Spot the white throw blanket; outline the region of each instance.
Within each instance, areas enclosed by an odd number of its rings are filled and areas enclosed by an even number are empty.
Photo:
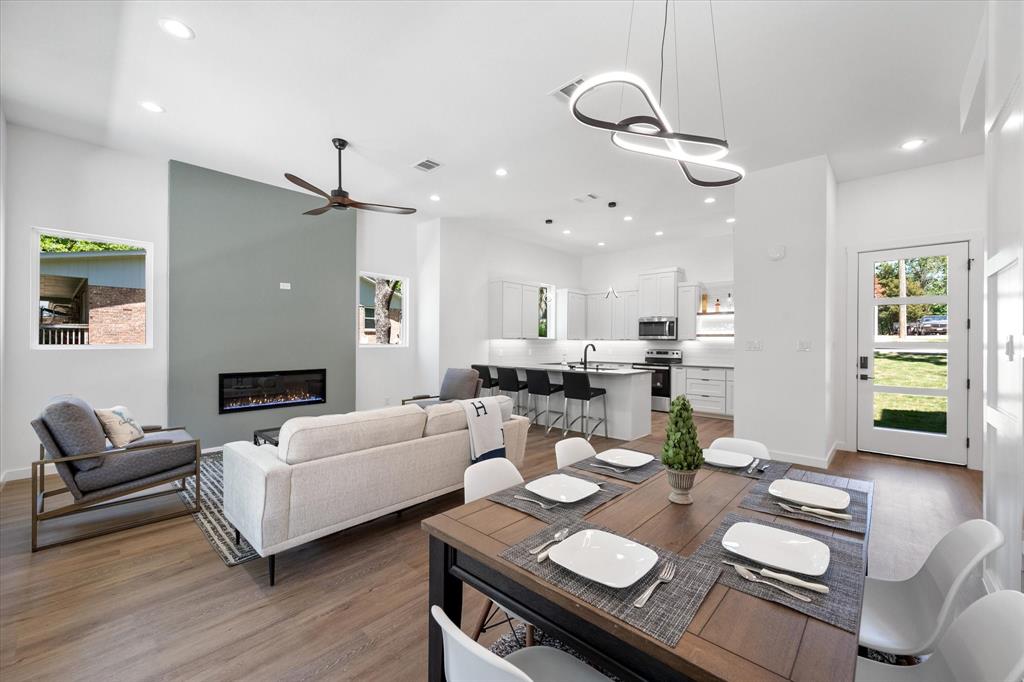
[[[470,457],[472,463],[496,457],[506,457],[505,443],[502,416],[500,404],[496,397],[483,397],[470,400],[463,400],[457,401],[462,405],[467,418],[471,449]]]

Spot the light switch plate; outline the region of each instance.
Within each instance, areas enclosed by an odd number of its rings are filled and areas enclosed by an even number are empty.
[[[746,351],[763,351],[763,342],[759,339],[746,341],[745,348]]]
[[[281,282],[278,287],[282,290],[290,290],[291,288],[291,283],[289,282]]]
[[[798,340],[797,347],[797,352],[811,352],[811,340],[802,340]]]

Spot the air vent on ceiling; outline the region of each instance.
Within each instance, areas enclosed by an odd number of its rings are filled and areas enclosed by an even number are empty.
[[[592,193],[588,193],[572,199],[579,203],[584,203],[598,199],[598,195]]]
[[[433,171],[441,165],[439,162],[429,159],[425,159],[413,165],[414,169],[415,168],[422,171],[427,172]]]
[[[584,77],[581,75],[576,77],[552,91],[549,94],[556,97],[560,97],[568,100],[579,85],[584,82]]]

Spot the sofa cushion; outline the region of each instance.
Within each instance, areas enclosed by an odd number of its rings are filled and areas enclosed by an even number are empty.
[[[468,428],[467,420],[462,405],[458,402],[450,402],[425,407],[426,421],[423,434],[426,437],[461,430]],[[495,396],[500,405],[502,416],[502,421],[508,421],[511,417],[513,409],[513,402],[511,398],[505,395]]]
[[[134,418],[126,407],[119,405],[111,408],[94,410],[108,439],[114,447],[123,447],[142,438],[144,434],[143,428]]]
[[[67,457],[103,451],[106,447],[106,438],[101,424],[92,408],[81,399],[71,396],[63,396],[56,398],[43,408],[40,418],[46,426],[60,450],[59,456]],[[77,471],[86,471],[100,466],[101,461],[98,457],[69,463]]]
[[[75,477],[76,484],[82,492],[91,492],[138,480],[194,462],[195,458],[195,448],[192,436],[185,430],[176,430],[150,433],[129,445],[126,452],[103,458],[101,466],[87,471],[79,471]],[[136,451],[139,447],[166,443],[166,447]]]
[[[479,374],[477,370],[473,369],[452,368],[445,371],[438,397],[441,401],[473,398],[478,396],[479,388]]]
[[[282,426],[279,437],[278,458],[287,463],[293,464],[421,438],[423,434],[426,416],[422,408],[413,404],[374,410],[313,417],[301,417],[290,419]]]

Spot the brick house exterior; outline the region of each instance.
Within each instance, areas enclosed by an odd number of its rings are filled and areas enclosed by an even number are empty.
[[[145,289],[89,285],[87,293],[89,334],[90,344],[144,344],[146,340],[146,316]]]

